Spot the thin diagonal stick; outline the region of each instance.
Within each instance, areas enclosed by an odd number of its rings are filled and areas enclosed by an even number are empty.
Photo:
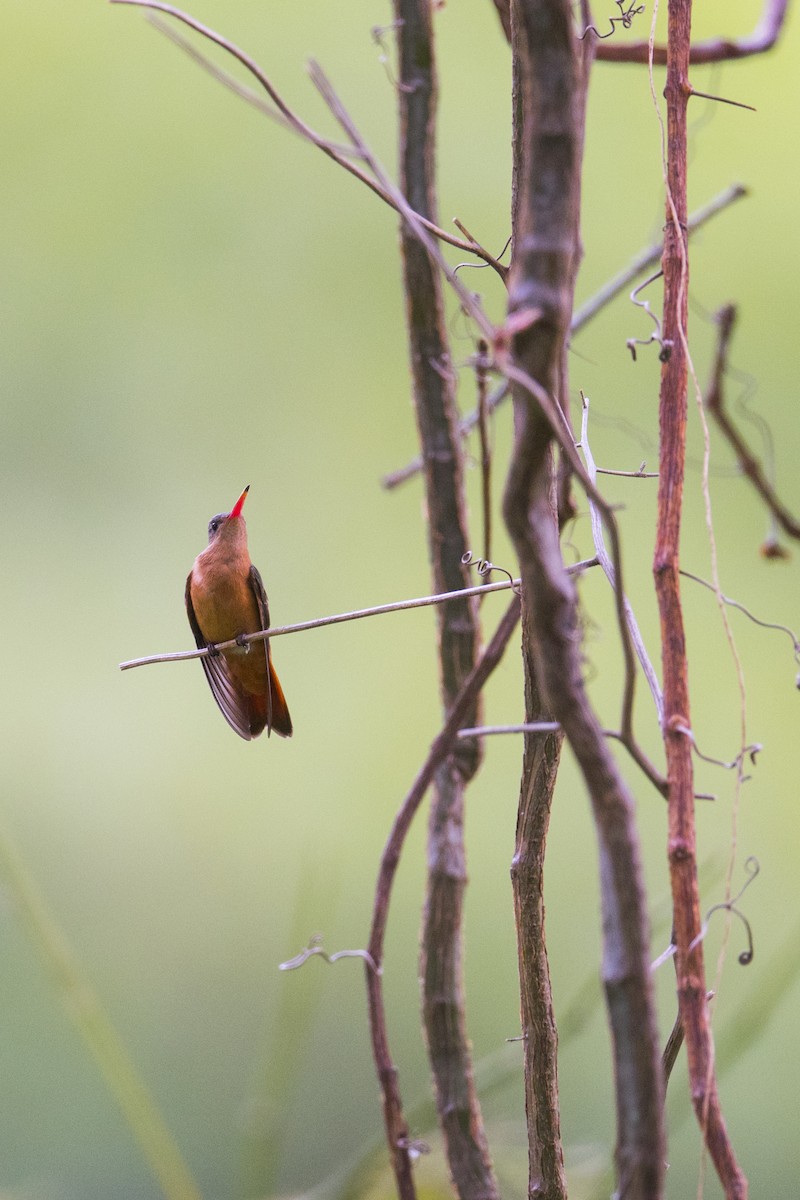
[[[215,650],[222,651],[253,642],[268,640],[284,635],[378,615],[448,602],[454,598],[470,596],[516,588],[520,581],[512,579],[419,598],[401,601],[311,620],[288,626],[272,628],[217,644]],[[155,663],[187,660],[207,656],[211,651],[209,646],[201,649],[150,656],[127,661],[120,664],[119,669],[124,670]],[[570,565],[566,569],[571,575],[598,565],[596,559],[592,558]]]
[[[655,670],[646,650],[633,610],[626,596],[622,596],[633,645],[654,700],[660,728],[663,721],[663,699],[660,685]],[[617,588],[613,566],[606,550],[603,535],[602,525],[595,504],[590,499],[589,504],[593,540],[598,561],[612,588]],[[589,475],[596,481],[597,468],[589,445],[588,432],[589,399],[582,395],[581,447]]]
[[[247,53],[234,43],[180,9],[161,0],[108,0],[113,4],[127,5],[164,13],[183,23],[237,59],[265,90],[277,109],[278,114],[270,114],[285,122],[292,131],[315,146],[363,183],[391,207],[396,209],[396,204],[375,180],[354,163],[347,159],[354,151],[343,149],[320,135],[302,120],[281,97],[265,73]],[[436,237],[464,252],[472,253],[497,270],[504,279],[507,270],[492,255],[477,243],[463,240],[420,217],[420,223]],[[195,53],[193,57],[203,67],[207,66],[203,57]],[[211,74],[218,74],[212,67]],[[225,80],[221,80],[227,86],[231,86]]]

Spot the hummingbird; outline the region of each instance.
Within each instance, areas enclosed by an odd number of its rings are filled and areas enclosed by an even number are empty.
[[[282,688],[271,662],[269,640],[244,643],[221,652],[216,650],[216,644],[268,629],[270,622],[267,596],[260,573],[251,562],[248,550],[245,520],[241,514],[249,489],[247,484],[230,512],[214,515],[208,525],[209,544],[197,557],[186,582],[185,600],[188,617],[198,648],[211,647],[211,654],[202,657],[201,662],[216,702],[228,722],[238,735],[247,741],[259,736],[265,728],[284,737],[292,736],[292,722]]]

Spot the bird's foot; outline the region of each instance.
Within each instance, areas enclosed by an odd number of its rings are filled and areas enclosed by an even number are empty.
[[[206,647],[208,655],[208,657],[218,657],[221,653],[216,644],[214,643],[207,643]]]
[[[236,636],[235,640],[237,645],[242,648],[245,654],[249,653],[251,648],[250,642],[246,640],[247,634],[241,633]]]

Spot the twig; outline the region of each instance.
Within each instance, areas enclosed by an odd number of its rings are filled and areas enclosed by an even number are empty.
[[[754,112],[758,111],[755,107],[746,103],[729,98],[723,97],[700,91],[692,87],[691,92],[692,96]]]
[[[485,561],[491,559],[492,528],[491,481],[491,449],[488,422],[488,371],[490,363],[487,343],[481,339],[478,344],[475,360],[475,374],[478,397],[477,409],[478,415],[478,425],[481,454],[482,511],[483,523],[483,552]]]
[[[753,455],[728,415],[724,403],[723,381],[727,368],[729,347],[735,324],[737,313],[735,305],[726,305],[719,310],[715,317],[718,328],[718,343],[711,378],[706,396],[706,406],[735,453],[740,470],[751,482],[775,520],[787,535],[795,539],[800,539],[800,523],[781,502],[772,483],[768,479],[758,459]]]
[[[281,636],[388,613],[407,610],[446,602],[462,596],[477,596],[518,587],[520,580],[512,580],[489,584],[482,584],[452,592],[395,602],[320,618],[282,627],[275,627],[236,639],[218,643],[215,648],[218,652],[254,642],[268,640]],[[188,660],[203,657],[212,652],[211,648],[207,648],[149,656],[126,661],[119,664],[119,670],[126,670],[141,666],[157,663]],[[577,574],[596,565],[595,557],[569,565],[566,569],[571,574]]]
[[[789,626],[776,622],[769,622],[755,616],[752,611],[740,602],[720,593],[720,599],[727,605],[740,611],[755,624],[763,628],[784,632],[792,642],[794,651],[795,661],[800,663],[800,638]],[[700,577],[682,568],[681,575],[717,594],[714,585]]]
[[[366,979],[373,1052],[383,1097],[385,1123],[395,1165],[396,1177],[405,1180],[401,1194],[413,1194],[408,1130],[403,1113],[395,1066],[388,1045],[382,982],[383,948],[392,888],[404,841],[412,821],[437,771],[450,753],[458,731],[468,713],[474,708],[477,695],[500,660],[519,619],[519,599],[514,596],[494,635],[456,697],[445,722],[397,815],[382,855],[376,886],[371,931],[367,949],[376,968],[366,967]]]
[[[742,58],[766,52],[776,44],[784,23],[788,7],[788,0],[764,0],[761,18],[751,34],[738,39],[712,39],[694,44],[690,49],[690,62],[694,64],[709,63]],[[647,64],[650,57],[650,43],[645,41],[623,43],[611,41],[600,44],[596,51],[596,58],[603,61]],[[652,47],[652,61],[654,65],[663,66],[667,64],[667,47],[659,44]]]
[[[170,41],[221,85],[281,127],[291,132],[297,132],[294,124],[280,110],[263,99],[261,95],[218,66],[198,50],[190,40],[182,35],[168,23],[153,13],[148,11],[146,18],[151,26]],[[345,156],[352,156],[356,154],[352,146],[336,143],[320,136],[318,145],[324,144],[337,154]],[[110,2],[124,2],[124,0],[110,0]]]
[[[485,584],[446,593],[391,603],[315,619],[287,626],[273,628],[242,637],[239,641],[234,639],[216,644],[215,651],[222,651],[234,648],[238,645],[267,640],[284,635],[392,612],[445,603],[459,597],[464,597],[503,590],[513,586],[513,582],[502,581],[494,584]],[[126,670],[154,663],[180,661],[203,657],[214,651],[208,647],[198,650],[169,653],[144,657],[119,663],[119,670]],[[576,564],[577,570],[582,564]]]
[[[511,12],[510,14],[511,5],[510,0],[493,0],[502,29],[507,41],[511,43]]]
[[[541,721],[537,722],[525,722],[518,724],[482,726],[461,729],[458,734],[459,738],[463,738],[493,735],[527,733],[533,733],[542,734],[558,732],[562,729],[558,722],[548,721]]]
[[[660,727],[663,720],[663,699],[660,685],[655,670],[647,652],[636,618],[627,596],[622,597],[631,639],[653,698]],[[597,559],[612,588],[616,590],[617,584],[614,569],[605,547],[601,521],[595,504],[590,499],[589,504],[593,540]],[[590,478],[596,480],[597,469],[590,446],[588,434],[589,400],[581,391],[582,403],[581,440],[580,445]],[[657,785],[666,795],[666,780],[659,775]],[[632,737],[633,729],[623,727],[623,741]]]
[[[237,59],[265,90],[275,106],[276,112],[269,111],[268,115],[282,122],[296,134],[316,147],[363,183],[391,207],[396,209],[397,205],[375,179],[349,159],[354,153],[352,148],[342,147],[318,134],[292,110],[279,94],[265,73],[251,57],[237,45],[176,7],[158,0],[109,0],[110,3],[138,7],[164,13],[181,22]],[[432,235],[464,252],[473,254],[494,268],[501,267],[500,274],[504,278],[506,269],[477,243],[467,242],[420,216],[421,223]],[[220,76],[219,72],[201,55],[195,52],[191,55],[197,63],[233,90],[242,94],[239,88]],[[247,95],[242,95],[248,102],[252,102]]]
[[[381,484],[385,489],[390,490],[412,478],[422,470],[423,461],[421,456],[416,456],[405,466],[382,477]],[[509,385],[507,380],[503,380],[488,396],[486,402],[486,413],[489,417],[509,395]],[[459,434],[464,439],[478,424],[480,417],[478,407],[459,421]]]
[[[641,274],[659,261],[663,243],[659,241],[653,243],[638,254],[629,265],[607,283],[573,313],[570,328],[572,335],[577,334],[605,307],[615,298],[629,287]],[[688,222],[688,232],[693,233],[726,208],[748,194],[746,188],[739,184],[733,184],[714,199],[691,215]],[[382,484],[387,489],[397,486],[418,473],[422,467],[422,459],[417,457],[403,467],[383,477]],[[488,398],[487,409],[491,414],[509,394],[508,382],[504,381]],[[460,420],[461,436],[467,436],[478,423],[479,415],[477,409]]]

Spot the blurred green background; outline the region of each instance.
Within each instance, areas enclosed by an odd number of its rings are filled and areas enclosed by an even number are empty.
[[[348,175],[229,94],[149,26],[141,12],[95,0],[3,0],[0,50],[0,387],[2,420],[4,686],[2,771],[3,918],[0,974],[0,1195],[48,1200],[153,1199],[162,1191],[73,1017],[110,1021],[206,1199],[383,1186],[368,1157],[382,1137],[377,1088],[370,1063],[361,965],[312,962],[283,975],[277,968],[319,932],[329,950],[363,946],[379,854],[395,811],[439,725],[430,609],[320,630],[276,641],[274,653],[295,721],[296,737],[243,744],[224,723],[195,662],[118,673],[119,660],[191,646],[182,588],[210,518],[252,483],[247,515],[253,559],[264,575],[278,625],[424,593],[430,588],[418,480],[388,494],[378,485],[415,453],[393,215]],[[735,815],[732,773],[700,764],[697,784],[717,801],[699,806],[704,905],[723,899],[724,873],[733,838],[735,890],[755,854],[762,871],[742,903],[755,931],[755,962],[741,969],[745,935],[735,923],[716,1012],[721,1089],[733,1136],[756,1197],[796,1195],[799,737],[792,641],[731,613],[747,680],[747,739],[765,744]],[[728,299],[741,302],[733,364],[752,381],[752,407],[769,423],[779,488],[797,510],[796,312],[800,174],[794,149],[800,28],[795,18],[777,52],[737,64],[692,71],[695,87],[756,105],[758,113],[692,103],[691,207],[740,180],[753,190],[696,238],[692,267],[692,344],[704,380],[714,337],[708,314]],[[494,738],[469,799],[468,1016],[493,1150],[507,1196],[525,1195],[525,1143],[510,878],[521,746]],[[566,755],[552,823],[547,895],[553,982],[560,1020],[563,1126],[573,1197],[603,1197],[613,1135],[609,1054],[599,986],[594,836],[583,790]],[[320,58],[374,151],[393,167],[395,154],[394,87],[369,30],[391,20],[389,5],[198,0],[192,12],[248,49],[309,122],[334,131],[303,69]],[[436,15],[441,61],[440,201],[443,224],[456,216],[498,253],[508,234],[509,61],[489,0],[453,1]],[[662,223],[659,135],[645,70],[598,65],[589,103],[581,300],[658,235]],[[658,364],[652,346],[633,365],[624,342],[651,324],[623,298],[574,341],[571,385],[592,397],[592,445],[598,461],[617,470],[655,464]],[[401,865],[390,921],[385,982],[392,1044],[415,1132],[432,1143],[419,1169],[432,1188],[444,1186],[442,1153],[429,1127],[429,1086],[418,1024],[416,953],[425,851],[421,816]],[[768,563],[758,553],[768,527],[753,495],[714,435],[712,488],[723,588],[763,619],[799,626],[796,560]],[[712,595],[686,584],[694,728],[705,752],[732,758],[739,739],[736,678]],[[608,479],[607,494],[622,505],[627,585],[654,659],[657,625],[650,577],[655,481]],[[618,722],[619,648],[606,588],[597,577],[582,583],[592,693],[608,725]],[[663,802],[628,770],[639,803],[654,926],[654,955],[668,943]],[[681,1062],[670,1089],[669,1197],[695,1195],[702,1161]],[[708,577],[694,406],[683,565]],[[487,719],[521,718],[520,667],[513,647],[489,685]],[[698,34],[749,31],[756,3],[707,4],[697,17]],[[463,274],[500,320],[503,297],[490,272]],[[660,1014],[665,1036],[676,1014],[671,966],[659,972]],[[509,444],[509,411],[494,423],[497,500]],[[656,757],[660,751],[649,696],[641,689],[637,725]],[[455,358],[463,365],[474,348],[463,318],[450,318]],[[478,474],[471,459],[472,542],[480,551]],[[23,888],[33,889],[53,925],[28,920]],[[708,937],[712,976],[725,922],[717,916]],[[584,512],[573,531],[574,556],[590,549]],[[744,376],[728,381],[731,405],[749,388]],[[494,561],[513,565],[505,539],[497,535]],[[484,604],[487,636],[505,602]],[[761,430],[742,425],[762,454]]]

